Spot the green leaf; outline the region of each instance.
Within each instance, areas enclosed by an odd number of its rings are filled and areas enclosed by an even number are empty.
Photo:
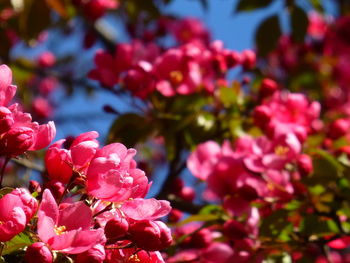
[[[12,192],[14,189],[9,187],[5,187],[1,189],[0,190],[0,198],[5,195]]]
[[[289,225],[292,224],[287,220],[288,214],[289,212],[281,209],[275,212],[269,216],[263,219],[262,223],[260,227],[260,233],[262,236],[269,237],[273,237],[278,238],[283,232],[283,239],[285,239],[288,234],[290,229]]]
[[[5,255],[17,250],[23,248],[32,244],[33,243],[30,239],[29,236],[24,233],[20,233],[10,240],[11,241],[6,242],[2,254]]]
[[[308,24],[309,23],[307,15],[303,9],[297,6],[296,6],[292,8],[291,15],[291,23],[292,37],[295,41],[300,43],[304,41],[307,30]]]
[[[305,216],[300,228],[300,231],[304,234],[308,236],[315,235],[319,236],[319,237],[335,233],[332,231],[339,232],[339,230],[334,221],[329,219],[327,220],[318,216],[314,214],[309,214]],[[331,222],[328,221],[333,221]]]
[[[341,174],[343,170],[343,166],[338,162],[336,158],[329,153],[325,151],[321,150],[317,150],[313,152],[313,163],[314,171],[312,175],[312,177],[313,177],[323,182],[335,181]]]
[[[181,226],[191,222],[205,222],[214,221],[218,219],[219,218],[218,215],[208,214],[202,214],[198,215],[193,215],[188,217],[182,221],[177,224],[177,226]]]
[[[116,142],[120,142],[124,144],[128,147],[133,147],[137,143],[145,141],[150,135],[154,129],[154,125],[151,125],[146,118],[137,114],[131,113],[126,114],[122,115],[115,120],[111,127],[109,131],[108,138],[108,143]]]
[[[235,12],[244,11],[252,11],[259,8],[263,8],[268,6],[269,5],[270,5],[273,0],[240,0],[236,6],[235,8]]]
[[[281,35],[281,32],[278,15],[274,15],[269,17],[260,24],[255,35],[255,40],[258,50],[258,51],[261,56],[265,56],[276,47],[279,39]]]

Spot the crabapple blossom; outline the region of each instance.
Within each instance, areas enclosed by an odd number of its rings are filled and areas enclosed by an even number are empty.
[[[51,263],[53,262],[53,258],[52,253],[48,247],[42,242],[38,242],[34,243],[27,248],[25,256],[25,262],[32,263]]]
[[[61,251],[68,254],[78,254],[86,251],[98,244],[103,243],[105,238],[102,229],[92,229],[92,213],[89,207],[82,202],[76,202],[71,204],[67,204],[60,209],[57,204],[50,191],[47,188],[43,193],[42,201],[39,207],[38,214],[38,235],[40,239],[51,247],[51,249]]]

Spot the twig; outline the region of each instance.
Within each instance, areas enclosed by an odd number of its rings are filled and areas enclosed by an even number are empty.
[[[2,183],[6,167],[10,159],[9,157],[6,157],[4,161],[3,165],[1,169],[0,180],[0,188],[2,188]]]
[[[45,170],[43,166],[37,164],[30,161],[26,159],[19,159],[13,158],[10,160],[17,164],[23,167],[38,171],[39,172],[44,172]]]

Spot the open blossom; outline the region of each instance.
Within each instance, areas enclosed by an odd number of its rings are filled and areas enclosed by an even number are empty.
[[[59,209],[57,204],[50,191],[46,189],[43,194],[42,202],[41,202],[38,213],[38,234],[40,239],[51,247],[51,249],[70,254],[78,254],[86,251],[98,244],[103,243],[105,238],[103,233],[103,229],[92,229],[92,213],[89,207],[82,202],[78,202],[70,204],[67,204],[63,207]]]
[[[36,211],[37,205],[36,200],[24,189],[15,189],[10,193],[3,196],[0,200],[0,241],[5,242],[11,239],[16,235],[23,231],[26,225],[32,217]]]
[[[4,155],[12,157],[22,154],[26,151],[32,151],[41,149],[49,145],[49,144],[53,139],[56,133],[55,125],[52,121],[44,125],[40,125],[36,122],[33,122],[30,114],[22,112],[18,104],[7,105],[11,100],[15,94],[16,90],[15,86],[11,85],[12,79],[12,71],[5,65],[0,65],[0,123],[3,125],[0,131],[0,155]]]
[[[298,93],[285,93],[275,92],[271,99],[266,101],[255,109],[255,122],[272,137],[278,137],[283,134],[290,133],[294,133],[300,141],[304,141],[309,133],[311,132],[314,121],[319,117],[320,111],[320,104],[317,102],[309,102],[305,95]]]
[[[98,137],[98,133],[94,131],[84,133],[76,137],[71,144],[67,150],[61,147],[67,141],[63,139],[56,142],[49,147],[46,153],[45,158],[45,162],[50,179],[59,181],[63,183],[68,183],[72,175],[73,171],[81,173],[85,173],[91,160],[94,156],[96,152],[99,145],[98,141],[95,139]]]
[[[130,198],[143,198],[147,193],[150,185],[146,176],[142,170],[136,168],[136,163],[133,158],[137,151],[133,149],[128,149],[122,144],[118,143],[114,143],[103,147],[97,151],[89,166],[86,176],[87,176],[87,190],[90,195],[105,201],[118,202],[124,201]]]

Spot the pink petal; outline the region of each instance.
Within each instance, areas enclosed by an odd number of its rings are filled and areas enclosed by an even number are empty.
[[[171,211],[171,207],[169,202],[164,200],[148,199],[136,198],[136,199],[124,202],[121,209],[129,218],[136,220],[142,220],[146,219],[149,220],[153,220],[162,217],[166,215]]]
[[[59,226],[63,225],[65,226],[67,231],[80,228],[83,230],[87,229],[91,226],[92,220],[91,222],[92,214],[92,213],[89,207],[82,202],[76,202],[72,204],[70,204],[63,209],[59,212],[58,224]]]
[[[72,161],[74,166],[78,167],[82,167],[86,165],[94,156],[99,145],[99,144],[93,141],[84,141],[70,148]]]
[[[51,142],[54,138],[56,134],[56,129],[53,121],[51,121],[47,123],[49,124],[41,125],[40,125],[38,130],[36,134],[36,138],[35,143],[31,146],[29,150],[38,150],[47,147]]]

